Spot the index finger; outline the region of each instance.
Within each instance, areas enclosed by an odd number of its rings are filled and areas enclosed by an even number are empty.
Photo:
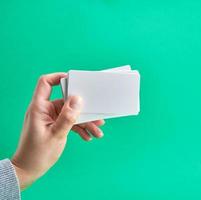
[[[60,79],[66,77],[67,77],[67,73],[61,72],[57,73],[54,73],[43,75],[39,78],[35,91],[33,97],[33,99],[38,100],[38,99],[41,100],[41,99],[45,100],[49,100],[51,94],[52,88],[52,86],[57,85],[60,83]]]

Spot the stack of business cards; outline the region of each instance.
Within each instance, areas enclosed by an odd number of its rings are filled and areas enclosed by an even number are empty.
[[[78,95],[82,97],[83,101],[83,108],[79,118],[78,119],[75,124],[77,124],[96,120],[133,115],[138,115],[140,108],[140,100],[139,96],[140,90],[140,77],[139,72],[135,70],[131,70],[131,67],[129,65],[100,71],[97,71],[69,70],[67,78],[61,78],[61,86],[64,99],[67,100],[69,96]]]

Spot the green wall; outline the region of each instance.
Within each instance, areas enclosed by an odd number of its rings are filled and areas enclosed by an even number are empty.
[[[100,140],[95,139],[88,143],[81,140],[77,134],[70,133],[68,145],[58,163],[43,177],[31,187],[22,193],[23,199],[33,200],[38,199],[97,200],[122,199],[131,200],[178,200],[201,199],[201,56],[201,0],[170,0],[166,1],[156,0],[88,0],[82,1],[54,0],[0,0],[0,70],[1,78],[0,91],[1,119],[0,128],[0,159],[11,157],[16,148],[22,125],[24,114],[29,103],[37,80],[41,74],[72,69],[98,70],[127,64],[131,64],[134,69],[138,69],[141,74],[141,114],[136,117],[129,117],[107,120],[103,129],[106,135]],[[61,98],[60,88],[56,86],[52,98]]]

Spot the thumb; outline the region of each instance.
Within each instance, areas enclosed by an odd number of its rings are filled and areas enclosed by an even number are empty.
[[[66,102],[65,103],[59,115],[52,128],[52,132],[56,135],[60,137],[66,136],[66,132],[68,134],[70,130],[76,121],[80,114],[80,112],[82,108],[82,98],[78,96],[70,96]]]

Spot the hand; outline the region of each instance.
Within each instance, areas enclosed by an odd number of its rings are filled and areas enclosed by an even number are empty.
[[[59,85],[60,79],[68,75],[64,73],[55,73],[42,76],[39,80],[33,96],[33,98],[26,113],[20,141],[16,152],[11,161],[16,171],[19,180],[21,191],[31,184],[40,177],[58,160],[62,153],[66,144],[68,134],[71,129],[78,133],[83,139],[87,141],[91,140],[91,135],[98,137],[102,137],[104,133],[97,127],[104,124],[104,120],[99,120],[91,122],[75,125],[74,124],[82,108],[82,101],[81,97],[75,96],[69,97],[65,103],[60,99],[53,101],[49,100],[51,94],[52,86]]]

